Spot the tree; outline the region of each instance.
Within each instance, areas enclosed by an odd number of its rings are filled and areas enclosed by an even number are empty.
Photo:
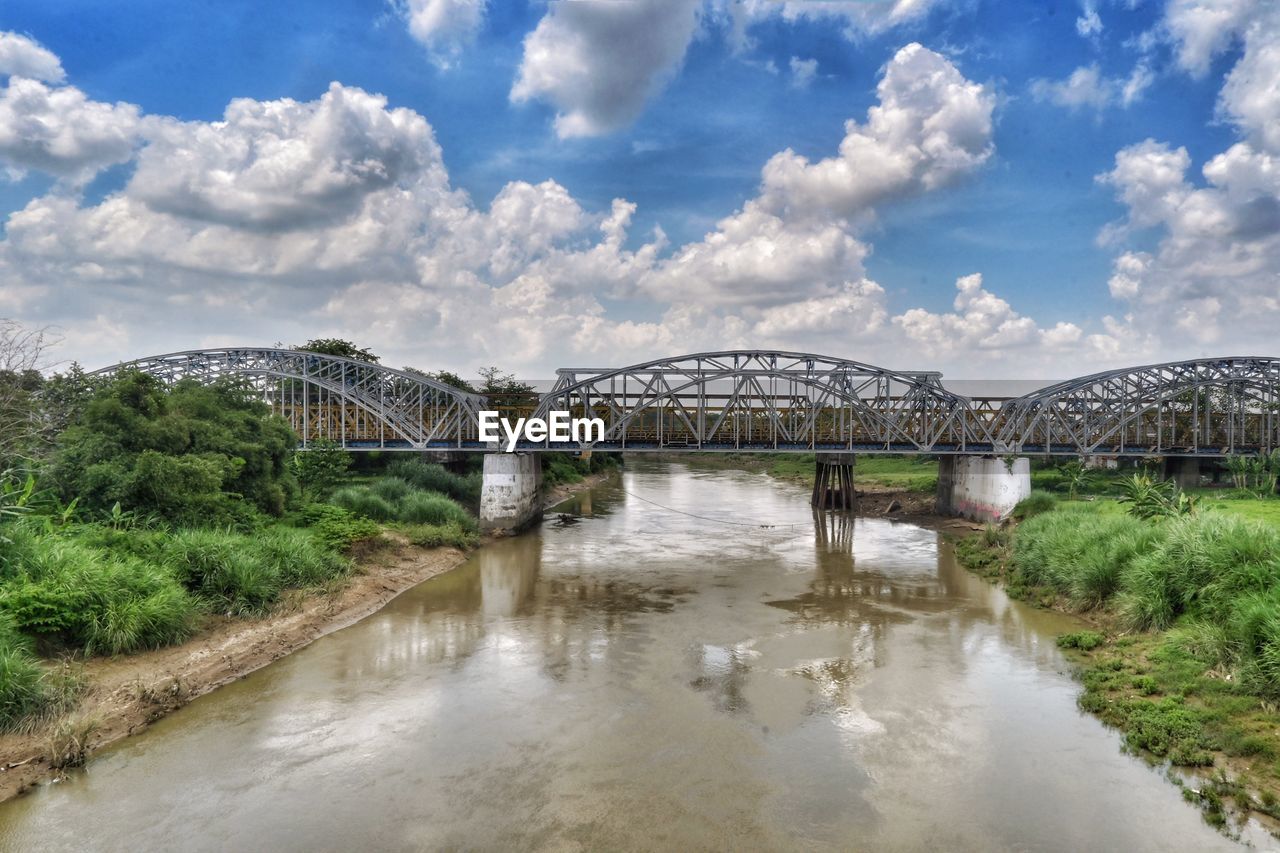
[[[517,380],[513,374],[503,373],[496,365],[478,370],[483,381],[480,392],[487,395],[522,395],[534,392],[534,387],[527,383]]]
[[[346,358],[369,363],[378,363],[381,359],[366,348],[362,348],[351,342],[340,338],[320,338],[310,340],[302,346],[293,347],[293,349],[333,356]]]
[[[49,343],[48,332],[43,329],[29,329],[13,320],[0,319],[0,471],[19,464],[37,454],[41,444],[42,432],[39,407],[35,395],[43,383],[41,370],[45,365],[45,353]]]
[[[293,457],[294,471],[303,489],[312,493],[329,488],[338,483],[351,466],[352,460],[348,453],[338,443],[326,438],[320,438],[309,443],[307,450],[295,453]]]
[[[456,374],[444,370],[432,373],[408,366],[404,366],[403,371],[408,373],[439,382],[469,393],[476,393],[476,389],[466,380]]]
[[[121,373],[98,389],[79,417],[58,438],[51,474],[65,502],[79,497],[81,509],[106,514],[117,502],[124,511],[153,515],[177,525],[251,526],[259,513],[280,514],[298,489],[289,460],[298,439],[283,419],[272,415],[253,389],[241,381],[227,379],[208,386],[188,379],[167,387],[154,377],[135,371]]]

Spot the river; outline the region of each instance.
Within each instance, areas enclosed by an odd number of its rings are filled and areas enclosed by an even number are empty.
[[[467,849],[1214,850],[1236,845],[1206,825],[1160,772],[1120,750],[1118,735],[1075,707],[1079,690],[1053,640],[1074,621],[1023,606],[957,566],[939,533],[910,524],[829,516],[817,529],[806,491],[755,473],[630,460],[624,475],[571,501],[574,525],[548,520],[537,530],[485,546],[463,566],[404,593],[380,612],[204,698],[94,758],[85,771],[0,807],[0,849],[358,850]]]

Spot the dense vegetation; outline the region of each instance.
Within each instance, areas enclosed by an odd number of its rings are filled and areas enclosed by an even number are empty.
[[[365,454],[357,464],[338,446],[318,440],[304,453],[294,453],[298,440],[284,421],[273,416],[251,388],[231,380],[205,386],[189,380],[167,385],[143,373],[122,373],[109,380],[88,376],[76,368],[46,379],[33,358],[8,362],[24,365],[21,371],[0,369],[0,421],[10,429],[0,440],[0,731],[39,727],[76,705],[82,686],[73,665],[51,663],[91,655],[124,654],[182,642],[210,619],[255,616],[270,612],[288,589],[330,589],[350,573],[352,547],[378,538],[390,526],[411,543],[470,547],[479,539],[474,514],[480,492],[479,464],[463,474],[417,460]],[[311,340],[304,348],[372,362],[378,356],[347,341]],[[592,463],[566,459],[549,465],[548,482],[580,479]],[[0,325],[0,350],[40,341],[14,327]],[[487,378],[500,392],[528,393],[494,369]]]
[[[1275,510],[1280,500],[1256,493],[1213,499],[1183,494],[1135,474],[1121,488],[1121,500],[1069,501],[1038,491],[1015,512],[1022,520],[1013,530],[993,528],[957,543],[957,555],[971,568],[1004,581],[1013,596],[1087,615],[1100,629],[1064,635],[1058,642],[1084,659],[1082,707],[1123,730],[1129,747],[1178,765],[1225,765],[1233,770],[1193,795],[1202,799],[1211,821],[1222,821],[1220,793],[1234,798],[1241,806],[1280,815],[1280,717],[1275,704],[1280,698],[1280,528],[1248,518],[1243,506]]]

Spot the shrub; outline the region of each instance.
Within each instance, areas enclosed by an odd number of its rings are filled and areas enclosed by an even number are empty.
[[[340,507],[328,504],[314,504],[304,510],[303,515],[317,541],[333,552],[343,552],[357,542],[375,538],[381,534],[381,527],[374,521],[353,515]]]
[[[305,451],[295,453],[292,458],[293,469],[301,486],[309,491],[324,490],[330,488],[340,481],[352,464],[351,456],[338,443],[326,438],[312,440]]]
[[[1015,518],[1022,520],[1030,518],[1052,510],[1059,504],[1056,496],[1046,491],[1032,491],[1029,495],[1017,504],[1012,513]]]

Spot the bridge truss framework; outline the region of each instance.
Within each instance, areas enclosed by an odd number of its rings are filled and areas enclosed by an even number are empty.
[[[478,417],[481,409],[501,409],[504,415],[544,417],[556,409],[605,421],[605,438],[588,446],[521,443],[522,451],[585,450],[749,452],[812,452],[1162,456],[1222,456],[1237,453],[1267,453],[1280,447],[1280,359],[1252,357],[1202,359],[1105,372],[1053,385],[1022,397],[992,403],[972,400],[944,389],[939,372],[893,370],[817,354],[755,350],[700,353],[615,369],[561,369],[554,387],[540,398],[496,401],[443,384],[426,375],[343,358],[280,348],[230,348],[169,353],[116,365],[97,373],[135,369],[172,383],[186,378],[209,384],[232,376],[251,384],[275,412],[290,422],[305,447],[324,437],[352,450],[496,450],[478,441]]]

